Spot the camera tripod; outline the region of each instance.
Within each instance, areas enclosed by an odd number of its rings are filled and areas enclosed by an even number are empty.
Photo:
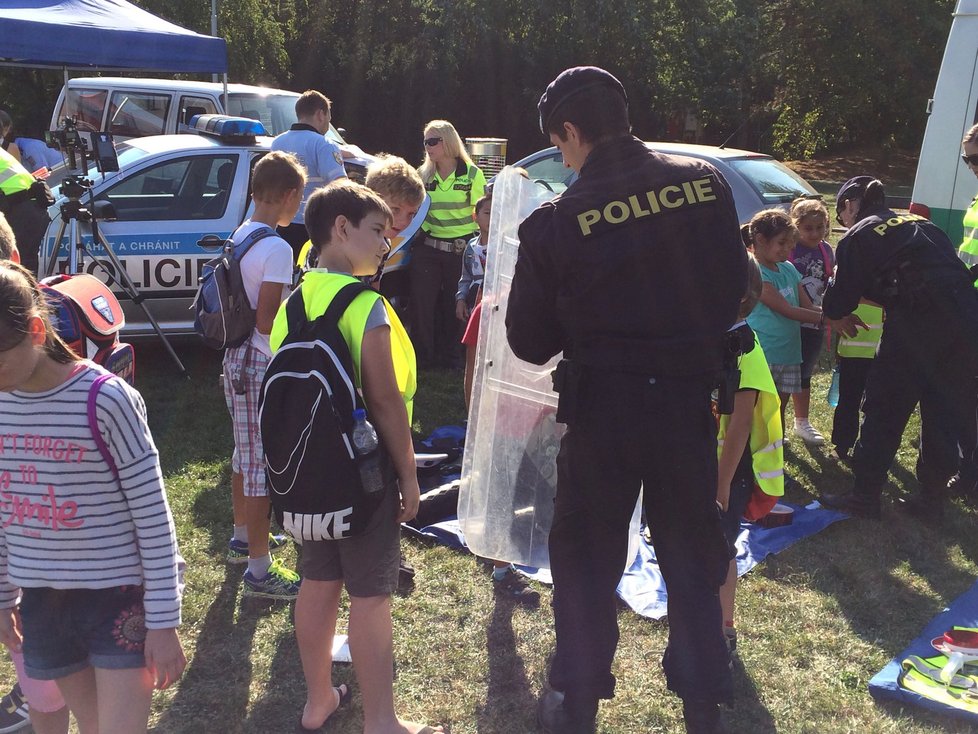
[[[86,255],[109,277],[115,280],[133,303],[139,306],[183,376],[188,376],[187,370],[172,347],[167,337],[145,303],[145,297],[141,294],[116,254],[99,231],[97,219],[94,212],[94,197],[91,180],[78,175],[68,175],[61,185],[61,192],[68,200],[60,206],[61,221],[43,271],[47,276],[55,273],[57,258],[66,230],[68,231],[68,249],[69,261],[67,273],[72,274],[84,273],[84,259]],[[111,272],[103,261],[95,257],[83,241],[79,223],[90,224],[93,242],[101,246],[106,259],[111,263],[115,273]],[[91,209],[87,208],[82,204],[81,198],[85,191],[89,192]]]

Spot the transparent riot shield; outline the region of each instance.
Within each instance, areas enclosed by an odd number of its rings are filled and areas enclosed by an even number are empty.
[[[519,246],[518,225],[537,207],[555,194],[507,167],[497,176],[494,188],[482,309],[458,505],[458,518],[468,546],[476,555],[538,568],[549,568],[548,535],[552,520],[556,485],[556,458],[564,426],[555,422],[557,396],[552,389],[551,374],[561,355],[541,367],[518,359],[508,345],[505,330],[505,314]],[[635,557],[640,502],[633,517],[629,560]]]

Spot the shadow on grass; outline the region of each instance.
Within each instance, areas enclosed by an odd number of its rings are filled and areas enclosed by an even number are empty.
[[[252,678],[251,653],[255,631],[260,619],[269,614],[274,603],[244,598],[236,616],[238,594],[241,584],[240,567],[228,565],[223,582],[217,590],[196,638],[196,646],[180,684],[180,688],[152,731],[161,733],[210,731],[237,732],[248,713]],[[217,718],[212,720],[211,711]]]
[[[757,687],[739,659],[734,656],[733,680],[734,684],[735,706],[733,710],[725,713],[725,719],[730,725],[729,730],[739,732],[752,732],[752,734],[776,734],[777,730],[773,718],[759,697]]]
[[[478,708],[476,731],[485,734],[511,730],[515,722],[523,722],[518,731],[536,731],[536,700],[535,689],[527,675],[525,663],[517,651],[516,638],[513,623],[513,614],[518,605],[514,600],[500,596],[495,598],[493,612],[487,628],[487,642],[489,670],[485,705]]]
[[[223,558],[227,552],[227,544],[231,534],[232,507],[231,502],[231,475],[230,462],[223,467],[218,483],[210,484],[196,494],[192,507],[192,516],[194,524],[208,533],[207,554]]]

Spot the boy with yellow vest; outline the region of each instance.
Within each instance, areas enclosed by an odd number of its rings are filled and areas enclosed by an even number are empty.
[[[784,492],[783,430],[780,417],[780,399],[761,345],[755,336],[754,349],[739,357],[740,385],[735,395],[733,414],[720,416],[718,438],[718,482],[717,501],[722,511],[722,525],[733,555],[726,580],[719,591],[725,636],[731,653],[736,649],[736,632],[734,626],[734,610],[737,573],[734,545],[739,533],[742,516],[754,521],[766,515]],[[762,279],[757,263],[751,254],[748,269],[748,290],[741,302],[739,319],[746,319],[761,297]]]
[[[303,581],[295,607],[295,631],[308,692],[298,731],[317,731],[351,695],[347,685],[333,686],[331,652],[340,595],[344,585],[350,597],[349,644],[363,703],[364,730],[431,734],[442,730],[398,719],[393,701],[393,651],[390,595],[397,589],[399,553],[399,524],[416,516],[420,496],[410,429],[411,409],[416,387],[415,350],[391,306],[378,292],[367,290],[356,297],[337,324],[350,349],[356,386],[361,392],[371,420],[388,451],[398,477],[398,491],[386,495],[363,534],[340,540],[304,541],[302,557]],[[384,236],[393,219],[390,209],[379,196],[363,186],[341,178],[310,195],[304,218],[320,267],[308,271],[300,287],[309,321],[321,317],[342,286],[374,273],[390,248]],[[271,333],[272,349],[280,347],[289,331],[284,307],[277,314]]]
[[[868,376],[881,341],[884,317],[883,308],[878,304],[862,299],[854,313],[868,326],[867,330],[860,329],[855,337],[840,336],[837,349],[837,363],[839,386],[839,398],[834,413],[831,440],[834,447],[831,456],[838,461],[848,464],[851,459],[851,452],[859,433],[859,415]]]

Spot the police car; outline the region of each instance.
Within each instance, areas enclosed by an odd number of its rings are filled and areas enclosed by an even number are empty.
[[[198,134],[165,135],[133,138],[116,146],[120,171],[100,175],[92,164],[87,173],[93,188],[82,197],[82,203],[97,214],[99,232],[111,247],[163,330],[170,334],[193,333],[193,314],[190,308],[204,263],[216,256],[225,240],[246,217],[251,201],[251,175],[255,162],[270,150],[271,140],[260,121],[217,115],[195,117],[189,127]],[[149,335],[153,330],[141,308],[120,291],[114,266],[98,243],[94,245],[89,224],[78,225],[81,241],[89,253],[84,255],[83,270],[105,281],[121,299],[126,320],[125,335]],[[52,222],[44,237],[41,253],[41,274],[69,271],[68,227],[52,257],[54,242],[61,225],[60,206],[67,201],[58,185],[52,187],[56,200],[49,212]],[[363,181],[369,155],[344,159],[350,177]]]
[[[731,188],[740,222],[746,224],[757,211],[772,207],[787,208],[796,197],[819,197],[815,189],[800,176],[772,157],[764,154],[736,149],[691,144],[647,142],[648,147],[658,152],[691,157],[707,161],[719,170]],[[515,163],[514,166],[523,168],[528,172],[530,179],[557,193],[562,193],[577,177],[577,173],[565,166],[560,152],[555,146],[533,154]]]

